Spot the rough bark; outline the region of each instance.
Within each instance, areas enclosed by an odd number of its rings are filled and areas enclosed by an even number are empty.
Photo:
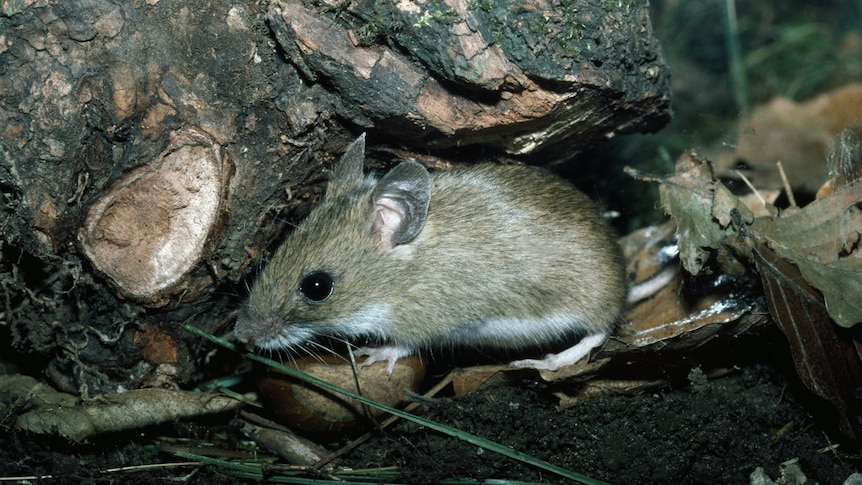
[[[298,2],[253,3],[101,0],[49,1],[3,1],[0,16],[0,184],[3,190],[0,335],[17,352],[35,355],[61,389],[85,393],[151,385],[172,386],[192,379],[200,352],[180,324],[189,323],[215,330],[242,296],[244,282],[275,243],[321,194],[327,166],[359,131],[366,131],[378,157],[400,158],[438,148],[454,159],[476,153],[468,147],[547,161],[616,134],[660,128],[669,114],[668,71],[650,28],[645,2],[582,2],[569,7],[543,2],[321,2],[315,10]]]
[[[528,154],[563,142],[571,149],[590,145],[599,138],[661,126],[668,116],[668,72],[650,27],[645,3],[578,2],[567,6],[541,0],[529,1],[474,2],[463,0],[412,2],[379,2],[367,0],[344,4],[345,13],[332,18],[290,1],[275,1],[268,17],[283,51],[308,80],[326,82],[341,101],[340,113],[361,127],[383,130],[415,148],[461,146],[482,143],[503,149],[512,154]]]

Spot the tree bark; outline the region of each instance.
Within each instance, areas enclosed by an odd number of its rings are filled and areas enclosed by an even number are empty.
[[[372,157],[388,161],[434,152],[463,163],[480,152],[549,162],[617,134],[659,129],[669,118],[669,74],[657,41],[653,38],[645,2],[581,2],[566,8],[551,2],[489,2],[458,0],[415,2],[321,2],[315,11],[299,2],[273,1],[266,12],[253,3],[95,0],[56,1],[3,1],[0,16],[0,182],[4,197],[0,284],[3,304],[0,335],[15,352],[35,355],[61,390],[85,393],[146,386],[177,386],[195,377],[202,354],[194,339],[181,329],[184,322],[217,331],[243,296],[243,284],[274,245],[322,194],[326,168],[359,131],[368,131]]]

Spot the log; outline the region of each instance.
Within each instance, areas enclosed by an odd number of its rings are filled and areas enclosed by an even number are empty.
[[[650,27],[646,2],[581,1],[566,7],[545,1],[320,2],[316,11],[293,1],[239,4],[221,0],[200,2],[79,0],[64,2],[2,2],[0,14],[0,183],[4,193],[0,341],[20,355],[35,355],[59,389],[82,394],[149,386],[176,387],[197,377],[204,350],[181,327],[186,323],[227,334],[231,310],[241,301],[245,283],[285,233],[321,196],[327,168],[361,130],[368,132],[371,155],[381,165],[431,152],[457,162],[470,162],[477,152],[529,161],[553,162],[616,134],[656,130],[669,119],[669,72]]]
[[[345,9],[366,23],[357,26],[338,18],[330,18],[292,1],[275,1],[268,17],[281,47],[306,78],[313,82],[325,81],[333,88],[342,104],[342,114],[352,122],[367,129],[381,129],[417,148],[464,146],[480,143],[497,147],[513,154],[528,154],[562,142],[574,149],[590,146],[598,139],[662,126],[668,116],[668,71],[651,31],[645,2],[612,7],[606,2],[580,2],[569,8],[542,1],[469,2],[465,0],[442,2],[354,2]],[[372,43],[380,38],[391,39],[388,46]]]

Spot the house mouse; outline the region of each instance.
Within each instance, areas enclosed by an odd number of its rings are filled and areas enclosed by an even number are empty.
[[[362,336],[381,341],[382,346],[360,349],[359,354],[368,356],[364,365],[386,360],[390,374],[396,361],[423,348],[460,345],[514,349],[557,344],[569,335],[585,335],[575,346],[542,359],[515,361],[512,366],[555,370],[580,360],[612,332],[626,301],[624,261],[613,233],[588,197],[560,178],[538,167],[480,164],[466,168],[430,173],[417,162],[403,162],[381,178],[363,174],[365,134],[352,143],[332,172],[324,198],[286,240],[260,274],[238,316],[234,333],[239,341],[269,351],[302,346],[316,337],[352,338]]]

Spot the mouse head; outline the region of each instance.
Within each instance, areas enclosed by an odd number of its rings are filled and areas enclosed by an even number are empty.
[[[365,139],[364,133],[351,144],[332,172],[325,196],[275,253],[269,265],[262,271],[238,317],[235,333],[239,340],[268,350],[298,346],[316,336],[385,336],[388,319],[387,295],[397,291],[397,274],[400,262],[409,252],[410,242],[417,238],[424,225],[430,200],[431,183],[429,174],[423,166],[415,162],[403,162],[379,180],[363,174]]]

